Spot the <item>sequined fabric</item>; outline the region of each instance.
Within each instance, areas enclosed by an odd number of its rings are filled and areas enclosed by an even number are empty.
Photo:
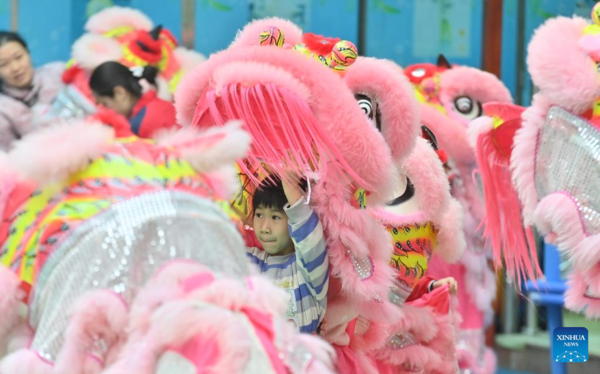
[[[36,332],[31,348],[47,360],[54,361],[63,341],[63,334],[67,326],[68,312],[75,301],[85,292],[91,289],[110,289],[123,297],[129,303],[137,292],[160,266],[169,260],[183,258],[196,260],[215,272],[239,279],[248,274],[243,241],[235,226],[217,203],[188,193],[165,190],[146,194],[115,204],[111,208],[79,225],[71,234],[50,256],[40,273],[31,302],[30,324]]]
[[[393,336],[387,344],[388,347],[394,350],[401,349],[414,345],[418,344],[416,340],[412,334],[408,332],[403,333],[398,333]]]
[[[374,275],[374,265],[372,260],[369,256],[363,257],[357,257],[352,254],[350,250],[348,250],[347,253],[348,254],[357,274],[361,280],[366,280],[370,278]]]
[[[549,112],[539,135],[537,146],[535,172],[536,189],[540,199],[550,194],[559,192],[568,194],[577,206],[586,234],[591,235],[600,234],[600,195],[597,190],[600,185],[600,131],[586,121],[558,107],[552,107]]]
[[[50,254],[81,224],[108,209],[111,205],[145,193],[167,189],[173,189],[190,192],[196,195],[214,198],[214,192],[202,177],[186,162],[167,150],[154,145],[151,141],[133,137],[118,139],[106,149],[102,156],[95,159],[84,169],[76,173],[66,180],[42,186],[18,203],[16,209],[8,214],[0,224],[0,262],[13,269],[24,282],[35,285],[38,274]],[[227,210],[228,204],[222,202],[222,208]]]

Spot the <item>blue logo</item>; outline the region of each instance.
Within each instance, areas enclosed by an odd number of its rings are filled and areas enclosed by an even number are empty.
[[[587,362],[588,358],[588,331],[586,328],[576,327],[561,327],[555,329],[553,335],[553,347],[552,351],[553,355],[553,359],[557,362]]]

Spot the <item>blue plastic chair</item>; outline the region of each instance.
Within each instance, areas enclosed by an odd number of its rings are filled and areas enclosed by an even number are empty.
[[[545,280],[537,280],[537,284],[532,281],[528,281],[525,289],[529,292],[529,296],[533,303],[546,306],[548,322],[548,332],[551,343],[553,340],[553,335],[554,329],[563,326],[563,320],[562,311],[564,303],[564,296],[567,286],[565,282],[560,275],[560,266],[561,262],[560,255],[556,247],[545,243],[544,252],[544,268]],[[552,343],[550,345],[550,357],[552,374],[567,374],[566,363],[556,362],[552,353]]]

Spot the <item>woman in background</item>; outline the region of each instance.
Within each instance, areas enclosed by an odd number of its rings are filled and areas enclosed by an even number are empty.
[[[47,64],[37,69],[33,68],[30,54],[26,42],[16,33],[12,32],[0,31],[0,150],[7,151],[13,142],[39,127],[33,117],[35,111],[49,106],[60,90],[62,86],[61,76],[64,69],[64,63],[53,63]]]
[[[156,87],[156,77],[158,72],[156,68],[149,66],[130,69],[117,62],[110,61],[99,65],[93,72],[90,79],[90,86],[96,101],[97,105],[107,108],[127,118],[129,122],[131,133],[143,138],[152,138],[159,130],[176,127],[175,110],[172,103],[158,98],[155,90],[149,89],[144,93],[141,81],[145,81]]]

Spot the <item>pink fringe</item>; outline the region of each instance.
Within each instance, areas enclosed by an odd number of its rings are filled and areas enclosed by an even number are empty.
[[[536,279],[541,272],[536,254],[531,252],[536,248],[533,234],[530,228],[523,229],[519,198],[513,187],[509,167],[510,159],[499,152],[493,142],[493,132],[491,128],[488,133],[481,133],[478,138],[476,156],[484,187],[486,214],[484,220],[485,228],[484,235],[491,244],[493,250],[495,265],[499,268],[504,266],[508,277],[516,279],[520,285],[521,279]]]
[[[295,165],[297,174],[303,175],[314,166],[320,171],[320,178],[324,179],[327,174],[328,167],[332,166],[335,172],[332,176],[338,183],[337,188],[346,189],[346,174],[360,185],[370,190],[374,190],[349,165],[343,156],[322,129],[308,104],[286,89],[270,84],[248,87],[234,84],[223,87],[219,97],[215,91],[209,91],[206,95],[206,101],[198,107],[193,123],[200,126],[206,125],[205,110],[209,111],[210,118],[208,121],[223,127],[225,119],[243,118],[247,129],[254,141],[247,159],[251,165],[258,165],[261,173],[267,173],[260,165],[262,160],[279,175],[284,175],[283,170],[284,165]],[[242,169],[257,185],[261,182],[256,179],[244,163],[240,163]],[[327,164],[322,160],[330,160]]]
[[[217,99],[209,95],[223,94],[234,105],[233,109],[241,108],[251,113],[252,117],[240,119],[254,123],[267,115],[275,121],[268,128],[281,126],[278,115],[273,110],[286,117],[284,122],[309,123],[326,133],[337,149],[345,158],[351,169],[343,168],[344,173],[336,178],[345,182],[353,177],[347,171],[352,170],[366,182],[363,187],[373,186],[372,193],[385,195],[384,191],[391,191],[395,177],[390,171],[392,167],[391,155],[381,135],[370,127],[358,107],[352,93],[346,89],[342,80],[315,60],[298,57],[298,53],[287,49],[254,46],[245,48],[232,48],[214,55],[198,69],[190,73],[178,88],[175,96],[179,123],[185,126],[191,125],[196,112],[206,112],[201,125],[212,126],[216,123],[225,123],[224,118],[211,118],[213,112],[220,112],[218,117],[228,115],[223,100],[219,99],[216,111],[208,107]],[[277,105],[276,101],[282,102],[282,97],[271,98],[267,86],[273,85],[290,90],[292,86],[289,81],[290,76],[295,79],[302,78],[301,83],[308,88],[311,97],[308,103],[291,103],[286,101],[284,107]],[[262,100],[268,100],[270,113],[264,113],[259,96],[240,96],[241,90],[233,95],[225,90],[218,93],[214,91],[216,87],[234,86],[233,82],[244,87],[244,92],[249,92],[251,87],[262,86],[257,91],[264,92]],[[216,75],[226,65],[240,62],[249,62],[235,72],[235,78]],[[267,77],[261,72],[255,72],[254,68],[258,65],[270,65],[272,73],[284,69],[288,74],[274,78]],[[279,141],[288,142],[282,131],[278,136],[280,140],[273,139],[273,147],[279,147]],[[333,169],[339,169],[342,160],[331,160]],[[304,142],[303,138],[315,134],[295,134],[291,134]],[[257,101],[252,108],[242,108],[252,100]],[[292,113],[301,110],[299,118],[290,117]],[[289,92],[298,100],[301,96],[299,92]],[[317,148],[324,145],[323,140],[319,138]],[[263,138],[256,139],[252,133],[254,141],[265,142]],[[301,118],[308,111],[309,118]],[[280,164],[284,159],[280,158],[275,161]],[[324,162],[324,157],[319,156],[320,161]],[[312,98],[318,94],[319,100]],[[314,167],[323,168],[322,164]],[[344,189],[346,183],[341,183]],[[214,81],[218,77],[221,81]]]

